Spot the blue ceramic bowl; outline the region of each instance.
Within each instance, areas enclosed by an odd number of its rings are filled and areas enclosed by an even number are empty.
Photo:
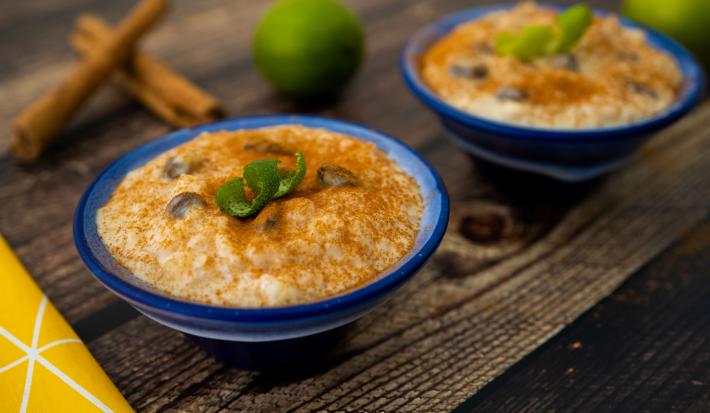
[[[470,114],[454,107],[443,100],[427,87],[420,77],[418,69],[421,55],[433,44],[461,23],[477,19],[491,12],[513,8],[513,4],[473,8],[441,19],[415,33],[404,49],[401,59],[401,71],[407,86],[426,106],[438,115],[446,135],[465,150],[476,156],[504,166],[549,176],[564,181],[580,181],[594,178],[619,166],[647,139],[654,133],[668,126],[690,111],[700,100],[704,90],[705,80],[701,67],[689,52],[675,41],[664,35],[633,23],[625,19],[621,19],[623,26],[644,30],[650,44],[672,56],[677,62],[683,74],[684,80],[678,99],[670,108],[650,119],[626,125],[601,128],[577,129],[546,129],[521,126],[490,120]],[[604,11],[594,11],[600,15],[605,15]],[[559,9],[556,5],[544,7]]]
[[[188,335],[213,354],[238,367],[253,369],[268,369],[281,367],[308,360],[309,354],[318,356],[337,336],[342,327],[356,320],[383,302],[416,273],[439,245],[448,223],[449,201],[443,182],[434,169],[416,152],[398,140],[365,127],[337,120],[303,116],[275,115],[232,119],[178,131],[132,151],[111,165],[97,177],[80,200],[74,219],[74,236],[77,250],[87,266],[98,280],[149,318]],[[373,143],[418,182],[425,205],[421,228],[413,250],[390,269],[363,287],[325,300],[301,305],[269,308],[239,308],[204,305],[179,299],[168,295],[140,280],[116,262],[98,236],[95,218],[97,210],[106,203],[125,175],[164,152],[190,140],[204,132],[227,130],[231,131],[294,124],[342,133]]]

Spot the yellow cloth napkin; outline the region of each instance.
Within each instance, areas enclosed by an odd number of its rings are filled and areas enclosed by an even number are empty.
[[[2,237],[0,235],[0,412],[132,412],[132,409],[95,360],[76,334],[34,282]]]

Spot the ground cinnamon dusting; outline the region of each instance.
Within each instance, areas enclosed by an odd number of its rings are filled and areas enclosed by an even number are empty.
[[[97,223],[102,239],[117,260],[139,277],[176,296],[200,302],[231,306],[276,306],[315,301],[340,293],[369,281],[393,265],[410,251],[418,234],[423,205],[418,184],[372,144],[325,130],[287,126],[244,131],[206,134],[166,153],[127,175],[108,203],[98,212]],[[214,201],[214,194],[225,181],[241,176],[244,165],[256,159],[280,159],[283,167],[295,168],[294,155],[266,153],[247,147],[259,148],[264,141],[275,143],[289,154],[299,149],[306,158],[307,172],[302,183],[288,196],[271,202],[255,218],[237,219],[220,212]],[[340,166],[352,172],[359,180],[356,186],[326,187],[318,181],[317,170],[323,164]],[[178,221],[166,211],[166,206],[174,196],[184,191],[200,194],[206,205],[192,208]],[[193,170],[174,179],[165,178],[163,169],[169,157],[192,164]]]

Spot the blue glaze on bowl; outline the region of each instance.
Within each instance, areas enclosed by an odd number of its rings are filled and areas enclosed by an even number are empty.
[[[521,126],[487,119],[465,112],[447,103],[428,88],[420,78],[418,68],[420,57],[429,47],[461,23],[474,20],[492,12],[513,8],[513,4],[478,7],[445,17],[415,33],[403,50],[401,61],[401,72],[408,87],[426,106],[438,115],[446,135],[465,150],[479,157],[504,166],[541,174],[565,181],[580,181],[594,178],[619,166],[646,140],[654,133],[668,126],[689,112],[701,99],[705,86],[705,77],[699,64],[687,50],[671,38],[625,19],[620,19],[623,26],[643,30],[651,46],[666,52],[676,60],[683,75],[683,84],[677,100],[670,108],[652,118],[627,125],[599,128],[577,129],[546,129]],[[594,11],[599,15],[606,15],[604,11]],[[557,5],[544,7],[560,9]]]
[[[96,278],[110,290],[127,301],[142,313],[153,320],[187,334],[213,354],[237,366],[253,369],[266,369],[299,359],[293,355],[308,349],[312,353],[318,348],[315,344],[334,341],[312,336],[317,335],[327,338],[338,336],[333,331],[356,320],[383,302],[420,269],[440,243],[448,223],[449,201],[443,182],[431,165],[415,151],[396,139],[362,126],[338,120],[309,116],[274,115],[237,118],[204,125],[175,132],[138,148],[116,161],[98,176],[81,198],[74,219],[74,239],[80,256]],[[363,287],[322,301],[292,306],[265,308],[240,308],[205,305],[183,300],[167,295],[132,275],[128,270],[117,263],[98,236],[95,217],[97,210],[106,203],[125,175],[159,155],[206,132],[251,129],[280,125],[299,125],[346,134],[373,143],[416,180],[420,187],[425,206],[420,231],[412,251],[387,271]]]

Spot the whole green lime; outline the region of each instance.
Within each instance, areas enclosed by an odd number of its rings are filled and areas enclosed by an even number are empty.
[[[361,24],[355,15],[345,6],[337,0],[280,0],[266,12],[257,27],[253,41],[253,55],[257,66],[260,71],[278,91],[296,98],[328,98],[338,94],[353,76],[361,63],[364,50],[364,32]]]
[[[670,35],[682,43],[697,55],[706,65],[710,65],[710,0],[624,0],[622,7],[622,13],[633,20]]]

